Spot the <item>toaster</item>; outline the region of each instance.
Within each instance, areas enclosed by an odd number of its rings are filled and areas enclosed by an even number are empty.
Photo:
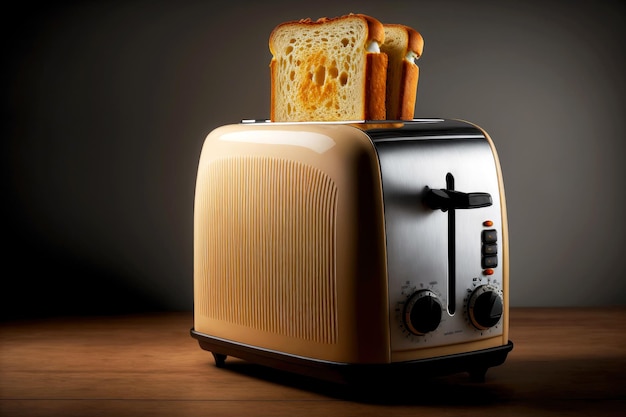
[[[298,122],[286,123],[254,120],[218,127],[207,135],[199,158],[194,203],[194,320],[190,332],[202,349],[212,353],[217,367],[225,366],[228,356],[321,379],[349,383],[366,379],[407,375],[435,376],[467,372],[472,379],[483,380],[488,368],[503,364],[513,345],[509,338],[509,268],[507,220],[502,174],[494,143],[483,129],[466,121],[430,118],[405,121]]]

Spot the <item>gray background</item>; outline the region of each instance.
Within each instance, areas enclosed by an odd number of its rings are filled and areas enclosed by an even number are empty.
[[[509,210],[512,306],[577,306],[626,304],[624,196],[625,188],[625,80],[624,7],[621,1],[572,2],[568,1],[412,1],[400,2],[360,1],[258,2],[233,0],[218,6],[199,1],[129,1],[54,2],[35,8],[26,3],[3,12],[2,123],[3,232],[2,317],[66,314],[99,314],[155,310],[190,310],[192,306],[192,214],[196,170],[202,141],[213,128],[247,118],[269,117],[269,65],[268,35],[276,23],[306,17],[336,16],[350,12],[368,13],[383,21],[404,23],[419,29],[425,41],[415,116],[457,118],[471,121],[488,130],[497,145],[503,169]]]

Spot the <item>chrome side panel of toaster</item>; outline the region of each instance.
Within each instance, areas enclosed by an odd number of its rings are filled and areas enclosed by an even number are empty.
[[[468,316],[468,300],[473,290],[482,285],[487,285],[502,294],[502,218],[500,208],[500,192],[494,157],[486,138],[477,130],[472,133],[454,135],[446,134],[409,135],[405,137],[375,141],[381,166],[384,199],[388,266],[390,335],[391,353],[429,347],[455,344],[503,335],[503,320],[488,329],[477,329]],[[434,330],[417,335],[407,327],[405,318],[406,304],[411,296],[421,290],[427,290],[441,302],[442,314],[440,323]],[[452,183],[455,191],[489,193],[493,203],[487,207],[447,210],[431,209],[424,204],[425,193],[430,189],[449,189]],[[483,248],[482,235],[484,231],[493,231],[501,238],[495,242],[495,259],[500,262],[487,269],[483,263]]]

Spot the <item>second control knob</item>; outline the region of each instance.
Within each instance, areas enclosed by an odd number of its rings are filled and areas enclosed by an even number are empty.
[[[420,290],[413,294],[409,299],[405,305],[404,312],[404,321],[407,328],[411,333],[418,335],[424,335],[435,330],[440,324],[442,313],[442,308],[437,296],[435,293],[429,290]]]
[[[468,313],[470,320],[475,327],[481,330],[485,330],[494,326],[499,322],[503,312],[503,302],[498,290],[490,285],[482,285],[473,291],[469,298],[468,307]]]

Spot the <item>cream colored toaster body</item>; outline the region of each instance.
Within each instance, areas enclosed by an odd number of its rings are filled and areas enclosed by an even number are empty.
[[[494,145],[484,130],[466,122],[438,119],[419,119],[401,123],[285,123],[253,122],[223,126],[208,134],[199,160],[194,209],[194,327],[191,332],[202,348],[212,352],[220,366],[228,355],[304,372],[314,369],[420,366],[427,364],[434,374],[467,370],[480,374],[503,361],[512,345],[508,338],[508,236],[502,176]]]

